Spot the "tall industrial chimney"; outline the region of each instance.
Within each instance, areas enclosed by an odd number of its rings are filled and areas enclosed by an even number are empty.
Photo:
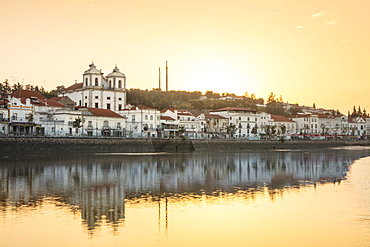
[[[161,75],[160,66],[159,69],[159,89],[161,89]]]
[[[168,92],[168,71],[167,60],[166,63],[166,92]]]

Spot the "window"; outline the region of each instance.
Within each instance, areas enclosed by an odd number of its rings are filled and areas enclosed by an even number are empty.
[[[87,107],[87,103],[85,103],[85,107]]]
[[[148,115],[145,115],[145,120],[148,120]]]
[[[117,128],[120,129],[121,127],[121,123],[119,121],[117,124]]]
[[[241,120],[241,117],[239,117],[239,120]]]
[[[108,121],[104,121],[103,123],[103,127],[106,128],[110,127],[109,126],[109,122]]]
[[[107,109],[110,110],[110,104],[108,102],[107,107]]]
[[[121,99],[123,98],[118,98],[119,101],[123,100]]]
[[[132,122],[135,122],[135,115],[132,115]]]
[[[99,108],[99,103],[95,103],[95,108]]]
[[[79,106],[82,106],[82,102],[83,101],[79,100]]]
[[[87,99],[87,96],[85,96],[85,99]]]
[[[110,97],[107,97],[107,100],[110,100]]]
[[[109,88],[113,87],[112,86],[112,83],[110,79],[109,81]]]
[[[118,106],[118,110],[122,110],[122,105],[120,103]]]
[[[153,120],[153,115],[150,115],[150,120]]]
[[[98,99],[98,96],[95,96],[95,99]]]
[[[85,78],[85,86],[88,86],[88,78]]]
[[[153,124],[150,124],[150,128],[153,129]]]
[[[122,83],[120,79],[118,83],[118,88],[122,88]]]
[[[98,86],[98,78],[95,78],[95,86]]]

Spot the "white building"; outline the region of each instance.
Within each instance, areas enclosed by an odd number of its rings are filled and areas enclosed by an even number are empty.
[[[154,138],[158,137],[158,132],[161,127],[160,115],[160,111],[149,107],[143,106],[129,106],[125,109],[123,109],[117,112],[127,120],[127,124],[126,129],[127,137],[131,137],[135,138],[140,137],[150,137]]]
[[[211,114],[216,114],[229,119],[229,125],[232,125],[236,127],[236,129],[233,136],[237,138],[245,138],[258,136],[259,130],[258,126],[259,118],[260,117],[256,110],[250,109],[241,108],[233,107],[227,107],[212,111]]]
[[[197,117],[200,124],[200,138],[225,138],[227,133],[226,129],[227,129],[229,122],[228,118],[215,114],[201,114]]]
[[[276,115],[271,115],[271,126],[276,126],[277,135],[280,136],[284,136],[286,137],[296,133],[297,129],[297,123],[290,119],[282,116]]]
[[[50,109],[47,119],[40,120],[40,124],[44,127],[45,135],[60,136],[96,136],[94,137],[107,136],[122,137],[125,135],[126,121],[122,116],[110,110],[106,109],[92,108],[80,107],[76,110],[72,110],[66,107],[65,108],[55,109]]]
[[[83,73],[83,82],[79,83],[76,83],[62,91],[59,96],[67,96],[74,101],[77,105],[92,108],[101,108],[114,111],[118,111],[125,108],[126,102],[126,77],[116,66],[111,73],[109,73],[107,77],[104,77],[102,72],[96,68],[93,62],[91,65],[90,63],[90,68]]]
[[[164,133],[164,136],[167,137],[177,136],[177,134],[179,127],[183,126],[185,130],[183,134],[185,137],[193,139],[196,138],[201,138],[202,136],[201,128],[199,119],[189,112],[184,110],[179,110],[172,108],[168,108],[170,109],[165,109],[161,111],[161,120]]]

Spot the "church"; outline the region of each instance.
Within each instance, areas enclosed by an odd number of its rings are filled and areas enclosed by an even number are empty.
[[[126,102],[126,76],[115,66],[112,72],[105,77],[103,72],[101,70],[97,69],[94,63],[89,65],[90,68],[83,73],[83,81],[80,83],[76,83],[62,91],[59,96],[67,96],[75,102],[77,106],[106,109],[114,111],[119,111],[125,108]]]

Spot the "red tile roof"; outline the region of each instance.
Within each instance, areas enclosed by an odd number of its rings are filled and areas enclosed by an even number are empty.
[[[194,116],[192,114],[187,111],[185,111],[179,110],[178,113],[178,115],[183,115],[190,116]]]
[[[66,88],[61,92],[66,92],[66,91],[79,89],[83,87],[83,83],[82,82],[80,83],[76,83],[72,85],[67,88]]]
[[[35,97],[39,99],[45,99],[45,98],[41,93],[34,91],[30,90],[26,90],[20,89],[16,91],[14,91],[11,95],[12,97],[19,98],[26,98]]]
[[[246,111],[253,112],[257,112],[257,110],[251,109],[242,108],[234,107],[224,107],[226,108],[217,109],[212,111],[212,112],[225,111]]]
[[[162,110],[159,112],[163,113],[167,111],[168,110],[172,112],[175,112],[176,108],[167,108]]]
[[[49,106],[62,107],[66,107],[66,106],[62,104],[55,100],[47,99],[42,99],[32,100],[32,98],[30,102],[32,105],[39,106]],[[29,98],[24,97],[20,99],[22,104],[26,104],[26,100]]]
[[[57,101],[62,99],[64,97],[53,97],[49,99],[52,100],[56,100]]]
[[[216,114],[204,114],[205,118],[208,119],[214,118],[223,119],[228,119],[224,117]]]
[[[85,108],[92,114],[95,116],[112,117],[123,118],[122,116],[110,110],[106,109],[97,108],[81,107],[76,107],[76,109]]]
[[[161,116],[160,119],[162,120],[166,120],[175,121],[175,119],[171,117],[167,116]]]
[[[289,118],[277,115],[271,115],[271,119],[277,122],[294,122],[294,121],[289,119]]]

